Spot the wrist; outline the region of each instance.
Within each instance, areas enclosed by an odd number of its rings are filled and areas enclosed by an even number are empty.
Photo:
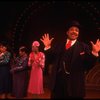
[[[45,46],[44,50],[47,50],[51,48],[51,46]]]
[[[92,53],[93,55],[98,57],[99,56],[98,52],[92,51]]]

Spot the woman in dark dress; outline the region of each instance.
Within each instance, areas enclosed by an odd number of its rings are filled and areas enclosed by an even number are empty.
[[[19,56],[14,59],[13,62],[11,72],[13,76],[13,94],[17,99],[20,98],[24,98],[22,97],[26,96],[27,91],[28,79],[28,57],[26,47],[22,46],[24,47],[20,47],[19,50]]]
[[[1,51],[0,56],[0,93],[2,96],[1,97],[2,99],[7,98],[8,93],[12,92],[11,91],[11,80],[10,67],[10,62],[11,54],[8,50],[8,48],[7,44],[1,44],[0,47],[0,53]]]

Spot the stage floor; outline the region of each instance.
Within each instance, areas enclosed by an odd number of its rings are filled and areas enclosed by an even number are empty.
[[[48,76],[47,79],[45,76],[44,81],[44,94],[38,95],[38,96],[30,94],[27,94],[27,97],[22,98],[24,99],[50,99],[50,90],[48,86],[48,78],[49,80]],[[86,96],[85,99],[100,99],[100,91],[87,90],[86,92]],[[15,99],[15,97],[14,97],[9,94],[8,99]],[[1,95],[0,98],[1,100]]]

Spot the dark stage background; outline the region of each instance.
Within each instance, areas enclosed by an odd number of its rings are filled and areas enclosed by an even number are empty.
[[[65,34],[68,23],[72,20],[77,20],[80,22],[81,26],[81,30],[79,39],[89,44],[91,39],[95,43],[98,37],[100,40],[100,2],[98,1],[72,1],[36,1],[28,0],[26,1],[0,1],[0,42],[7,42],[11,48],[15,53],[18,51],[19,46],[23,45],[27,46],[27,47],[30,53],[31,47],[31,45],[34,40],[38,40],[39,42],[42,35],[47,32],[50,34],[50,37],[54,37],[55,38],[53,42],[53,44],[55,44],[65,38]],[[86,75],[86,98],[100,98],[100,63],[97,63]],[[41,51],[43,48],[43,44],[40,42],[41,44]],[[48,76],[46,80],[48,84]],[[48,96],[48,92],[46,92],[47,97]]]
[[[35,40],[39,40],[40,42],[40,38],[44,33],[49,32],[51,37],[52,35],[55,39],[53,43],[55,43],[55,41],[59,41],[63,39],[65,36],[66,28],[68,23],[72,20],[77,20],[80,22],[81,26],[81,30],[80,37],[79,39],[87,43],[91,40],[95,42],[97,38],[100,38],[100,6],[99,8],[100,2],[98,1],[0,1],[0,41],[4,41],[10,44],[10,45],[14,51],[17,51],[18,47],[22,45],[26,45],[29,49],[29,51],[31,47],[31,43]],[[43,46],[41,42],[41,48],[43,48]]]

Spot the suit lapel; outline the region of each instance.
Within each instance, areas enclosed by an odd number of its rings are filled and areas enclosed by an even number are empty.
[[[73,45],[75,45],[74,48],[72,58],[71,65],[73,64],[73,60],[74,62],[77,57],[80,49],[79,50],[80,46],[79,48],[79,42],[77,40],[76,43]]]

